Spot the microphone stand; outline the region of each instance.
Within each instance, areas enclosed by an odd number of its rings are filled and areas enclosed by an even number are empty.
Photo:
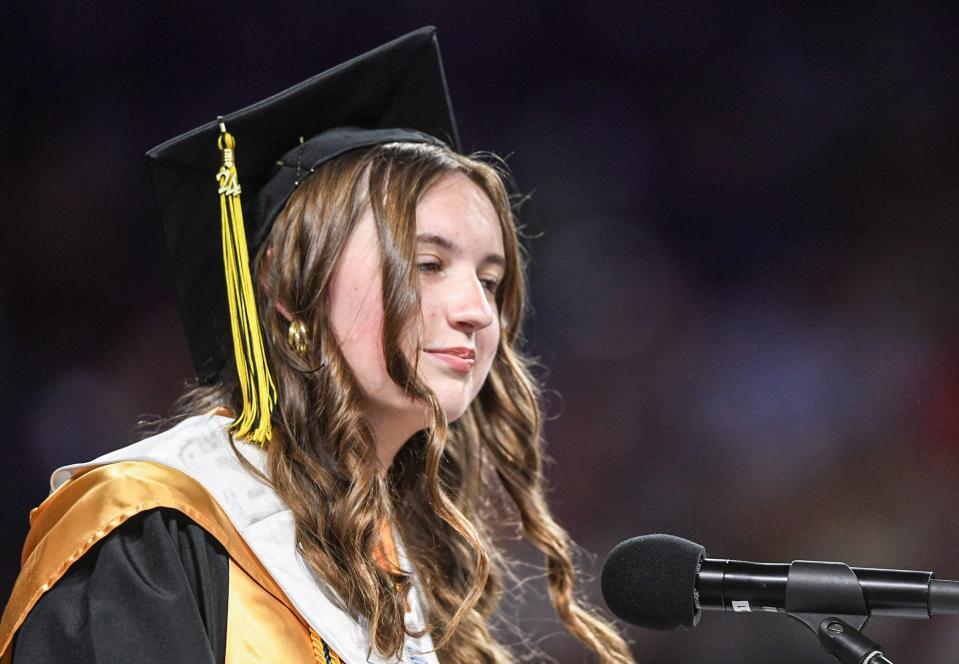
[[[790,614],[789,615],[801,622],[817,634],[820,643],[826,651],[833,655],[843,664],[893,664],[883,654],[879,645],[861,633],[862,625],[858,629],[838,616],[821,614]],[[866,623],[866,619],[861,616],[851,617],[856,622]]]
[[[789,572],[789,584],[786,591],[785,610],[788,615],[806,626],[815,634],[826,651],[833,655],[843,664],[893,664],[883,654],[880,646],[861,633],[868,619],[869,613],[860,583],[851,568],[845,564],[808,561],[796,561],[791,564]],[[823,607],[828,607],[829,613],[823,613]]]

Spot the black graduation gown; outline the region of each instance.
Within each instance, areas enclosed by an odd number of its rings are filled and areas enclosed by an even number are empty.
[[[187,516],[173,509],[161,508],[139,513],[124,522],[72,565],[65,575],[41,597],[20,628],[13,644],[13,664],[37,664],[58,662],[112,664],[135,662],[139,664],[182,662],[201,664],[221,664],[225,660],[229,573],[229,556],[217,541]]]

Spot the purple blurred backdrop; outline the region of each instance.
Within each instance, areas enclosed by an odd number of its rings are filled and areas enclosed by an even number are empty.
[[[395,1],[381,4],[298,2],[203,6],[197,3],[4,3],[0,8],[0,161],[1,183],[0,393],[5,431],[0,592],[13,584],[29,510],[43,499],[50,470],[128,443],[139,414],[165,414],[191,372],[142,153],[158,142],[267,95],[422,24],[437,24],[464,146],[506,155],[522,191],[533,195],[520,213],[530,239],[533,309],[528,330],[530,348],[547,369],[551,504],[588,555],[582,563],[594,575],[611,546],[635,534],[666,531],[703,543],[713,555],[757,560],[828,559],[864,566],[934,569],[943,578],[959,578],[959,536],[950,524],[959,501],[959,61],[959,18],[955,10],[892,2],[854,11],[810,2],[757,9],[749,3],[459,3]],[[780,616],[713,616],[688,634],[628,630],[638,661],[660,664],[833,662],[801,627]],[[867,631],[895,661],[951,663],[959,650],[959,622],[942,618],[928,622],[874,620]],[[517,606],[518,628],[561,662],[583,662],[584,652],[557,631],[539,581]],[[586,582],[585,592],[600,602],[596,582]]]

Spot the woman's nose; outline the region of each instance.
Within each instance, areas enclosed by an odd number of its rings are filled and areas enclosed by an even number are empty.
[[[475,276],[469,279],[465,279],[458,284],[448,306],[448,317],[451,325],[465,332],[475,332],[492,324],[496,318],[495,301],[487,289]]]

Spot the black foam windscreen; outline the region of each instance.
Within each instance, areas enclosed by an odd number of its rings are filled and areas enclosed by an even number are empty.
[[[602,594],[609,609],[624,621],[651,629],[668,630],[691,628],[698,622],[700,611],[695,596],[696,579],[705,553],[704,547],[679,537],[662,534],[638,536],[619,544],[611,551],[604,564],[601,577]]]

